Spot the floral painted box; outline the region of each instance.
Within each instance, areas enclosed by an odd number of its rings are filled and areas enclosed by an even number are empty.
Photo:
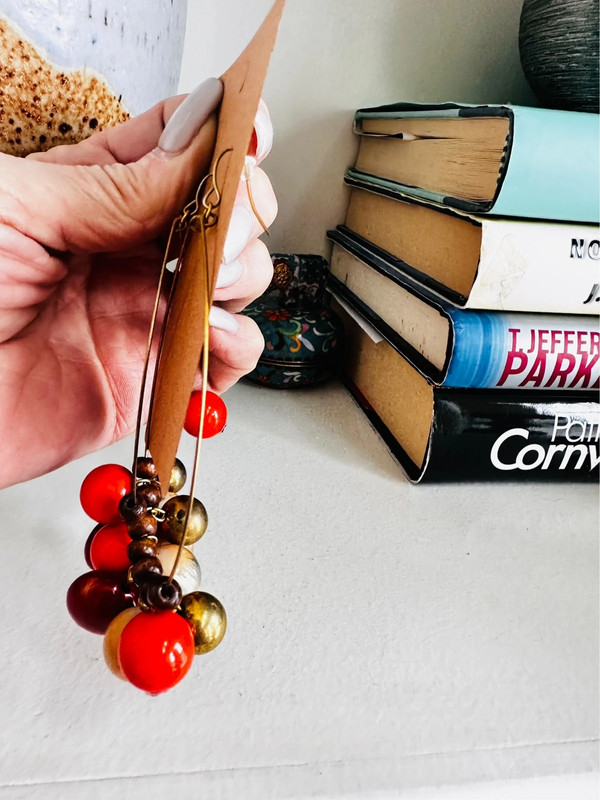
[[[305,254],[272,254],[274,273],[271,285],[263,295],[247,307],[244,313],[257,322],[265,340],[265,346],[256,368],[246,377],[250,381],[273,388],[296,388],[321,383],[334,375],[339,364],[343,337],[343,326],[338,316],[325,305],[325,285],[328,269],[327,261],[320,256]]]

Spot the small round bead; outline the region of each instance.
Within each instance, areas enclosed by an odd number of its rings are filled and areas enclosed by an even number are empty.
[[[186,595],[199,589],[201,584],[201,569],[199,563],[190,549],[183,547],[174,577],[181,587],[183,594]],[[159,544],[157,555],[161,562],[164,574],[171,574],[179,548],[177,544]]]
[[[175,464],[171,472],[169,488],[169,492],[176,494],[183,488],[187,479],[187,472],[183,463],[180,459],[176,458]]]
[[[138,688],[152,694],[157,694],[167,690],[179,682],[189,670],[194,658],[194,642],[192,630],[189,624],[174,611],[157,611],[152,613],[141,613],[130,620],[121,633],[118,649],[118,659],[119,665],[126,679]]]
[[[147,506],[139,500],[136,500],[133,493],[129,493],[121,499],[119,506],[119,512],[121,517],[127,522],[133,522],[147,512]]]
[[[164,505],[163,509],[167,516],[160,524],[160,533],[172,543],[179,544],[183,538],[189,498],[186,494],[170,498]],[[185,536],[185,545],[192,544],[201,538],[207,528],[208,520],[206,509],[200,501],[194,498]]]
[[[207,390],[205,400],[204,421],[202,432],[202,438],[210,438],[222,431],[227,421],[227,408],[221,397],[213,392]],[[184,423],[184,428],[190,435],[198,437],[200,432],[200,419],[202,407],[202,391],[196,391],[191,395]]]
[[[157,556],[158,548],[157,543],[155,538],[145,537],[142,539],[131,541],[127,549],[127,553],[129,560],[133,563],[149,557],[153,557]]]
[[[150,483],[138,485],[136,492],[138,501],[145,503],[150,507],[156,507],[162,498],[162,495],[159,483],[154,481]]]
[[[194,592],[183,597],[181,604],[181,613],[191,626],[194,634],[195,646],[195,652],[199,655],[209,652],[218,646],[225,634],[227,625],[227,616],[224,608],[218,599],[205,592]]]
[[[112,572],[121,572],[127,570],[130,562],[127,553],[127,549],[130,542],[126,525],[122,520],[105,525],[96,533],[90,545],[90,559],[93,570],[102,570]]]
[[[147,580],[149,575],[162,575],[162,565],[160,561],[157,557],[148,557],[135,562],[130,568],[130,574],[131,580],[139,586],[141,586]]]
[[[133,595],[121,586],[122,576],[119,574],[96,570],[83,574],[73,582],[67,592],[67,608],[70,614],[77,624],[89,631],[99,634],[104,634],[110,623],[120,612],[129,607],[133,606],[134,600]]]
[[[158,528],[158,523],[155,517],[149,512],[147,512],[142,516],[128,525],[128,531],[130,538],[136,540],[150,536],[156,536]]]
[[[172,610],[178,607],[182,599],[182,591],[177,581],[171,579],[166,575],[162,575],[151,579],[142,587],[141,592],[142,601],[152,608],[158,610]]]
[[[89,568],[93,570],[93,567],[90,556],[90,552],[91,544],[96,534],[100,529],[104,527],[104,523],[98,523],[93,529],[89,535],[86,541],[84,548],[84,558]]]
[[[97,522],[107,523],[118,517],[120,500],[126,494],[131,491],[132,475],[130,471],[121,465],[113,464],[105,464],[94,469],[87,475],[82,484],[80,492],[80,501],[84,511]]]
[[[144,479],[155,479],[157,476],[156,466],[151,458],[143,457],[137,458],[136,467],[136,477]]]
[[[118,647],[122,633],[127,624],[136,616],[141,613],[140,609],[134,607],[126,609],[117,615],[110,623],[104,636],[103,647],[103,653],[105,661],[110,671],[122,680],[126,680],[119,663],[118,656]]]

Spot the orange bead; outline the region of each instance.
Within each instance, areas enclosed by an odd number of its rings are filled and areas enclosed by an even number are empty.
[[[120,572],[128,569],[131,563],[127,550],[131,542],[126,523],[120,521],[107,524],[99,529],[92,540],[89,549],[89,554],[92,568],[96,570],[104,570],[114,572]]]
[[[193,632],[189,624],[174,611],[143,612],[128,622],[121,634],[118,649],[118,659],[121,670],[127,680],[137,687],[151,694],[159,694],[173,687],[183,678],[190,668],[194,655],[195,648]]]
[[[206,397],[204,423],[202,438],[210,438],[222,431],[225,426],[227,419],[227,409],[225,404],[221,397],[213,392],[207,390]],[[200,414],[202,402],[202,391],[196,391],[191,395],[184,423],[184,428],[190,435],[198,437],[200,426]]]
[[[98,522],[107,523],[119,517],[119,501],[132,490],[132,473],[123,466],[115,464],[107,464],[98,467],[91,471],[83,481],[80,492],[80,502],[86,514]]]

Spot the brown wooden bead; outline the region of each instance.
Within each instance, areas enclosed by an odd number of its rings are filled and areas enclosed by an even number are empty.
[[[152,580],[147,576],[154,575],[162,575],[162,565],[159,559],[155,557],[148,557],[135,562],[130,569],[130,577],[138,586],[142,586],[148,580]]]
[[[146,511],[146,513],[134,521],[128,524],[128,532],[130,537],[134,540],[138,540],[148,536],[156,536],[158,528],[158,523],[155,517],[150,512]]]
[[[147,505],[139,499],[135,498],[133,493],[129,493],[123,497],[119,503],[119,512],[124,521],[128,523],[133,522],[138,519],[147,512]]]
[[[145,537],[141,539],[132,541],[127,548],[127,553],[130,561],[134,563],[145,558],[157,556],[158,548],[156,538]]]
[[[160,488],[160,484],[154,481],[149,483],[139,485],[136,490],[137,496],[140,501],[145,503],[150,507],[156,507],[162,498],[162,494]]]
[[[141,590],[141,600],[147,605],[157,610],[171,610],[178,607],[182,599],[182,591],[177,581],[170,579],[168,575],[155,576],[157,577],[152,576],[143,586]]]
[[[157,476],[157,472],[156,467],[152,459],[147,457],[141,457],[137,459],[136,466],[136,477],[144,479],[155,479]]]

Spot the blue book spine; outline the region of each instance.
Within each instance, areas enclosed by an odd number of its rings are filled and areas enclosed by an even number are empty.
[[[467,311],[446,307],[453,324],[454,341],[444,386],[460,388],[553,389],[587,390],[598,388],[600,384],[600,335],[597,318],[571,315],[511,314],[492,312]]]

